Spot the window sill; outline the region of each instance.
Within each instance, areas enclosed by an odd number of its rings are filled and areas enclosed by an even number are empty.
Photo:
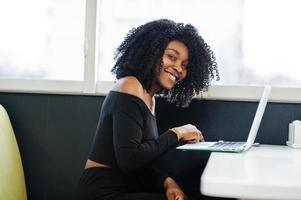
[[[84,88],[84,81],[61,81],[39,80],[5,80],[1,79],[0,82],[0,92],[28,93],[51,94],[79,95],[106,96],[110,89],[114,85],[113,81],[102,81],[96,83],[96,92],[85,92],[83,88]],[[253,86],[231,85],[213,85],[215,86],[210,86],[207,92],[200,93],[196,98],[200,98],[208,100],[240,101],[258,101],[262,95],[263,86]],[[293,103],[301,103],[301,88],[295,87],[284,87],[276,86],[272,88],[271,94],[268,102]]]

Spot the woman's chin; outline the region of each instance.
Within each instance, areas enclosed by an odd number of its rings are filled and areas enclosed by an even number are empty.
[[[164,84],[166,85],[162,85],[162,88],[166,90],[171,90],[174,86],[174,84],[170,85],[172,84]]]
[[[162,80],[157,83],[159,84],[161,89],[170,90],[175,86],[175,83],[171,81],[165,81],[167,80],[162,81]]]

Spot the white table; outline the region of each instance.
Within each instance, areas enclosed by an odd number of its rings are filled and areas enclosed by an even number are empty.
[[[301,199],[301,149],[295,149],[287,146],[271,145],[261,145],[258,147],[253,147],[246,152],[242,153],[231,153],[215,152],[211,154],[205,169],[201,177],[201,193],[208,196],[225,197],[248,199]]]

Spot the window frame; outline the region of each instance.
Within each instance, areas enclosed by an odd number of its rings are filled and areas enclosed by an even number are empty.
[[[96,23],[97,25],[97,12],[99,1],[95,0],[86,0],[85,28],[85,35],[83,47],[84,61],[84,81],[54,80],[41,80],[19,79],[0,79],[0,91],[8,92],[35,93],[46,93],[69,94],[95,94],[96,90],[96,75],[97,73],[96,68],[97,64],[96,55],[96,45],[97,39],[96,34],[98,33]]]
[[[84,59],[85,57],[84,66],[84,80],[82,81],[43,80],[33,80],[11,79],[0,79],[0,92],[34,93],[83,95],[88,95],[105,96],[113,85],[114,81],[97,81],[97,76],[98,56],[97,48],[98,40],[97,42],[98,28],[98,10],[100,5],[100,1],[94,0],[86,0],[85,34],[85,37],[83,47]],[[209,87],[208,91],[200,93],[196,98],[200,98],[208,100],[242,101],[258,101],[260,98],[262,90],[264,86],[242,85],[214,85]],[[272,90],[269,102],[292,103],[301,103],[301,87],[292,87],[272,86]]]

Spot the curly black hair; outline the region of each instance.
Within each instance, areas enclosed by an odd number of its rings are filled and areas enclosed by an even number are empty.
[[[153,81],[156,77],[156,67],[160,59],[161,61],[165,49],[170,42],[176,40],[185,44],[188,49],[189,58],[187,77],[177,84],[170,90],[162,89],[155,94],[166,97],[169,102],[176,102],[176,106],[187,106],[190,102],[193,96],[197,95],[201,91],[207,90],[210,83],[213,79],[219,80],[219,74],[216,61],[214,54],[210,48],[199,34],[197,29],[190,24],[176,23],[173,21],[166,19],[161,19],[159,20],[152,21],[133,29],[129,31],[124,40],[116,50],[114,56],[116,62],[111,72],[116,75],[117,79],[127,76],[135,76],[141,83],[144,89],[150,91]]]

